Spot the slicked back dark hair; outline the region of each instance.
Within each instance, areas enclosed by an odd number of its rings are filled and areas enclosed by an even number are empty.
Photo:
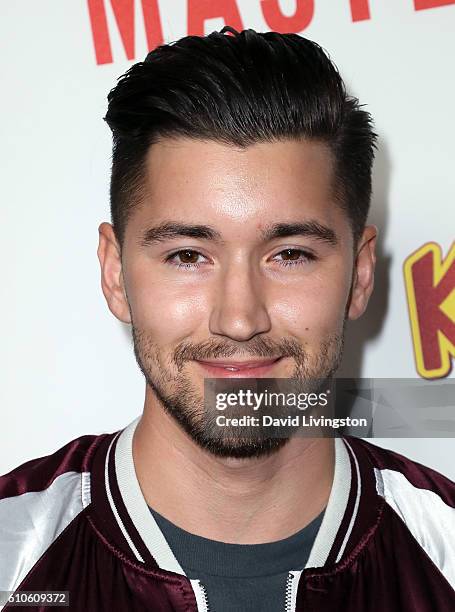
[[[296,34],[258,33],[250,28],[239,33],[227,25],[220,31],[204,36],[187,36],[173,43],[159,46],[127,71],[108,95],[108,110],[105,118],[113,133],[113,150],[110,194],[112,223],[119,243],[123,244],[124,232],[130,213],[137,202],[144,179],[144,164],[149,147],[161,137],[185,137],[210,140],[242,147],[261,142],[272,142],[285,139],[311,139],[326,142],[333,155],[335,172],[333,185],[335,199],[349,217],[355,241],[360,236],[366,222],[371,198],[371,173],[376,138],[370,114],[360,108],[358,99],[348,95],[337,68],[318,44]]]

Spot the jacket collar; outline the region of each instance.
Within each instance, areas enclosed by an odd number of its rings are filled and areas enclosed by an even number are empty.
[[[140,419],[139,415],[122,430],[103,437],[93,462],[93,488],[92,492],[93,510],[104,529],[105,537],[113,542],[116,547],[134,563],[147,570],[185,574],[149,509],[140,488],[134,465],[132,449],[133,434]],[[305,573],[318,573],[318,568],[325,569],[341,562],[354,550],[364,533],[376,521],[377,497],[373,471],[359,441],[353,438],[335,438],[335,466],[333,483],[325,513],[306,566]]]

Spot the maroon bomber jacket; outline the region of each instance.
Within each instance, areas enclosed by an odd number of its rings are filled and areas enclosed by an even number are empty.
[[[80,612],[203,612],[211,609],[202,582],[187,578],[155,521],[142,494],[135,472],[132,453],[132,437],[140,416],[121,431],[97,435],[85,435],[71,441],[51,455],[30,460],[0,478],[0,589],[19,595],[24,591],[69,591],[69,610]],[[334,481],[324,517],[305,569],[289,572],[282,612],[455,612],[455,483],[438,473],[398,454],[352,436],[335,439],[336,459]],[[30,611],[53,609],[44,602],[26,607]],[[8,602],[0,605],[4,611],[16,609]]]

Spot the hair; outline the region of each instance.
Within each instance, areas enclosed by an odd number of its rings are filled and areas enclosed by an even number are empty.
[[[111,218],[117,240],[122,246],[127,220],[139,199],[144,180],[144,163],[150,146],[162,137],[184,137],[207,140],[243,147],[260,142],[272,142],[285,139],[305,139],[325,142],[332,153],[334,162],[334,199],[348,215],[356,244],[366,223],[371,200],[371,174],[377,135],[373,131],[371,115],[361,107],[357,98],[348,95],[339,71],[320,45],[297,34],[259,33],[251,29],[239,32],[226,25],[221,31],[204,36],[186,36],[173,43],[160,45],[148,54],[145,59],[129,68],[108,95],[108,108],[105,120],[113,132],[113,147],[110,192]]]

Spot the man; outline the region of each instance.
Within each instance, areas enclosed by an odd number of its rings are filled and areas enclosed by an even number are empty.
[[[120,321],[131,324],[136,358],[146,380],[144,413],[119,432],[78,437],[48,457],[31,460],[0,479],[0,588],[11,591],[69,591],[70,610],[231,611],[447,611],[455,609],[454,483],[430,469],[357,438],[251,436],[247,429],[237,436],[232,428],[214,434],[214,411],[204,405],[204,379],[216,378],[331,379],[340,363],[345,321],[362,316],[373,288],[376,228],[367,224],[375,137],[369,115],[347,94],[337,70],[319,46],[297,35],[233,30],[227,27],[206,37],[189,37],[154,50],[141,62],[130,68],[110,94],[106,118],[114,137],[111,189],[112,224],[100,224],[99,256],[103,291],[110,310]]]

